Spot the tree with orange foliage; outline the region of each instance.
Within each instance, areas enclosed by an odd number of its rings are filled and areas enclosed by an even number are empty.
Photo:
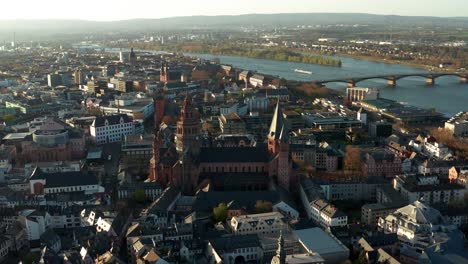
[[[346,148],[345,152],[344,165],[344,169],[345,171],[354,172],[360,172],[361,170],[361,152],[359,146],[347,145]]]

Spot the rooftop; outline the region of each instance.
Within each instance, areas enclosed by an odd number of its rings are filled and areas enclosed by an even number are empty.
[[[321,255],[324,254],[331,254],[341,252],[349,252],[349,249],[345,246],[337,239],[332,235],[327,233],[320,228],[316,227],[317,228],[313,228],[298,230],[294,231],[302,245],[309,251],[316,252]]]

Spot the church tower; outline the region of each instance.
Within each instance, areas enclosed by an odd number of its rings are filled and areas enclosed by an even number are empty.
[[[179,153],[186,155],[199,155],[200,145],[199,139],[200,133],[200,129],[199,116],[198,112],[194,106],[193,107],[192,99],[188,94],[183,103],[180,115],[179,121],[177,122],[176,137],[176,148]]]
[[[131,48],[131,51],[129,55],[129,61],[131,65],[135,65],[137,61],[137,58],[133,48]]]
[[[170,80],[169,72],[169,68],[168,68],[166,63],[163,63],[161,67],[160,74],[160,82],[169,82]]]
[[[160,161],[160,153],[162,145],[162,140],[159,129],[155,127],[154,139],[153,143],[152,148],[153,155],[150,161],[150,170],[149,179],[152,181],[156,181],[161,183],[165,186],[167,183],[167,179],[163,179],[161,178],[162,174],[160,166],[159,167]]]
[[[290,151],[289,138],[289,128],[284,119],[282,110],[278,100],[275,110],[268,136],[268,149],[270,153],[275,157],[276,163],[276,169],[278,181],[278,184],[288,190],[290,189],[291,180],[290,176],[291,172]]]
[[[165,107],[165,102],[166,104],[164,93],[161,89],[158,88],[155,93],[154,96],[154,124],[156,129],[159,129],[159,127],[163,120]]]

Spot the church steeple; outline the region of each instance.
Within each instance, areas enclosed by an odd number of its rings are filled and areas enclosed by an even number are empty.
[[[275,154],[279,152],[279,144],[284,143],[288,143],[288,127],[284,119],[282,109],[278,100],[273,117],[270,127],[268,135],[268,148],[270,152]]]
[[[280,235],[278,239],[278,247],[276,252],[276,256],[274,257],[273,258],[271,263],[274,264],[286,264],[286,253],[284,249],[284,241],[282,233],[282,229],[280,232]]]

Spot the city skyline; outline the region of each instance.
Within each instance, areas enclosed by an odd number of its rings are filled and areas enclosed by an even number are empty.
[[[74,5],[72,9],[64,6],[57,0],[47,0],[41,1],[21,0],[23,1],[7,2],[2,4],[2,9],[5,10],[1,20],[32,19],[75,19],[97,21],[111,21],[143,18],[154,19],[161,18],[204,15],[208,16],[225,15],[258,14],[294,13],[365,13],[383,15],[454,17],[462,17],[467,15],[465,11],[468,7],[468,2],[462,3],[458,0],[432,1],[429,6],[427,1],[419,0],[412,1],[394,0],[385,0],[377,2],[371,0],[349,1],[331,0],[327,1],[319,0],[291,0],[286,7],[283,1],[269,1],[268,5],[259,1],[255,2],[244,0],[239,0],[236,5],[227,7],[212,0],[208,0],[200,2],[185,0],[174,2],[156,2],[144,0],[135,0],[130,3],[122,0],[116,0],[111,4],[105,1],[82,0],[79,5]]]

